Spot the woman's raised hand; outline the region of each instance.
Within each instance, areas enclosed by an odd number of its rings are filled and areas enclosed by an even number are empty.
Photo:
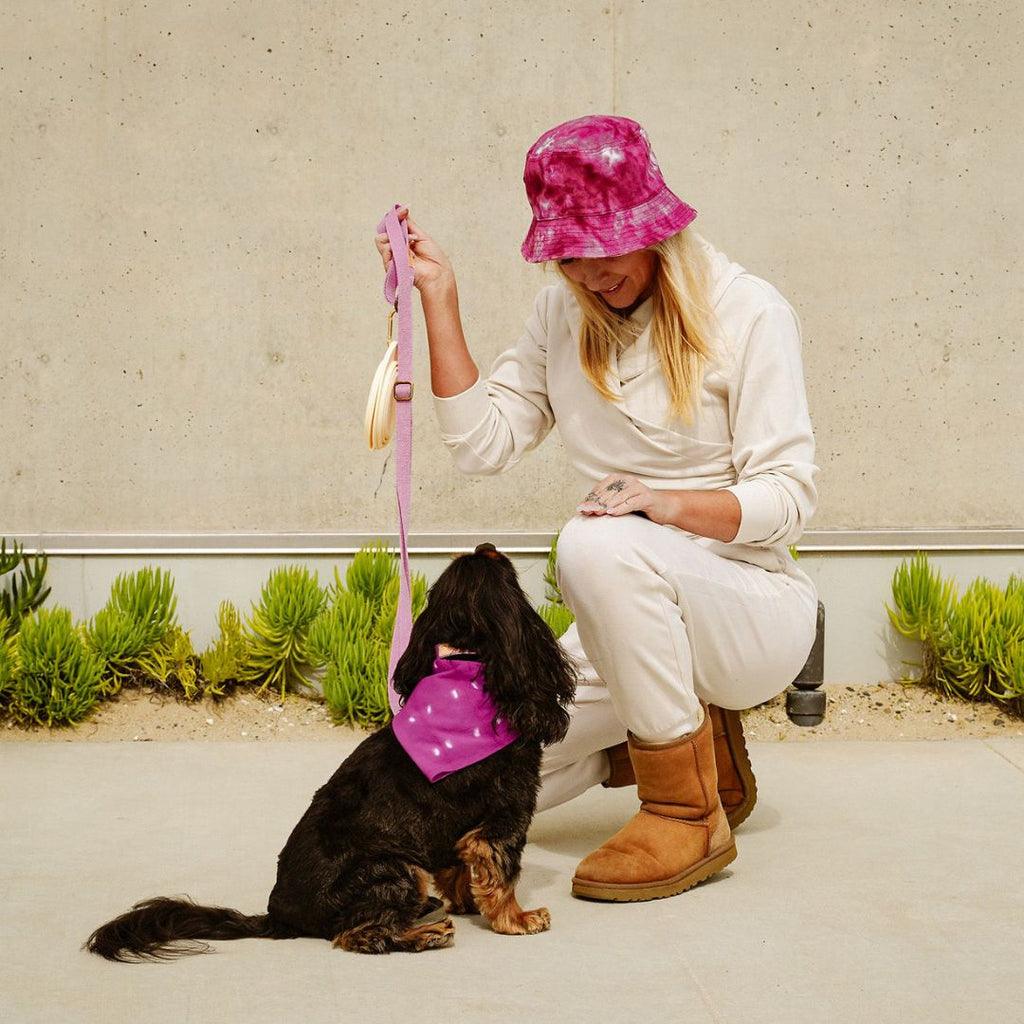
[[[399,208],[397,217],[408,224],[410,251],[414,274],[414,283],[419,292],[426,325],[430,358],[431,388],[436,397],[445,398],[460,394],[473,385],[480,375],[466,344],[459,312],[457,288],[454,272],[445,253],[428,235],[408,218],[408,208]],[[386,270],[391,263],[393,254],[386,234],[376,234],[375,243]]]
[[[409,235],[409,246],[414,274],[414,284],[422,293],[444,285],[454,284],[454,273],[450,263],[444,252],[430,237],[409,218],[407,208],[400,208],[398,212],[399,220],[407,223]],[[392,249],[386,233],[380,233],[375,236],[375,244],[380,254],[386,271],[392,261]]]

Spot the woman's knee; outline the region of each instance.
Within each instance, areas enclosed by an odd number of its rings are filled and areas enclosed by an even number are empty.
[[[592,517],[578,516],[568,522],[559,535],[557,543],[557,575],[562,592],[600,584],[607,586],[614,577],[627,547],[625,533],[620,522],[610,517]]]
[[[617,584],[636,585],[638,578],[660,576],[672,570],[677,574],[693,562],[712,557],[687,535],[653,523],[643,517],[627,515],[620,517],[594,517],[578,516],[568,522],[559,535],[557,547],[557,572],[561,589],[578,589],[582,586],[600,586],[606,589]]]

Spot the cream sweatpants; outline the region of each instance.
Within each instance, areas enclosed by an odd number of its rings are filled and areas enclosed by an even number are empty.
[[[815,637],[817,598],[813,584],[794,563],[777,572],[715,554],[686,534],[633,515],[618,517],[574,517],[558,538],[558,579],[563,598],[577,620],[561,640],[581,674],[567,738],[545,750],[538,810],[559,805],[609,777],[604,749],[624,741],[627,730],[644,742],[664,742],[688,734],[698,726],[700,700],[739,710],[769,700],[791,683],[803,665]]]

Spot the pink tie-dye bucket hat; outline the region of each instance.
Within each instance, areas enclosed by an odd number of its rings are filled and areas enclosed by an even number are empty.
[[[564,123],[542,134],[528,152],[523,178],[534,217],[521,251],[529,263],[568,258],[615,256],[641,250],[682,230],[696,218],[696,211],[673,194],[666,186],[644,128],[629,118],[602,115],[582,117]]]

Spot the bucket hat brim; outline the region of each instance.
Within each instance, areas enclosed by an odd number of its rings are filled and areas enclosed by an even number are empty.
[[[570,258],[595,258],[617,256],[644,249],[684,229],[696,218],[698,212],[677,197],[665,186],[648,201],[628,209],[601,214],[593,213],[540,220],[535,217],[521,248],[523,257],[531,263]]]

